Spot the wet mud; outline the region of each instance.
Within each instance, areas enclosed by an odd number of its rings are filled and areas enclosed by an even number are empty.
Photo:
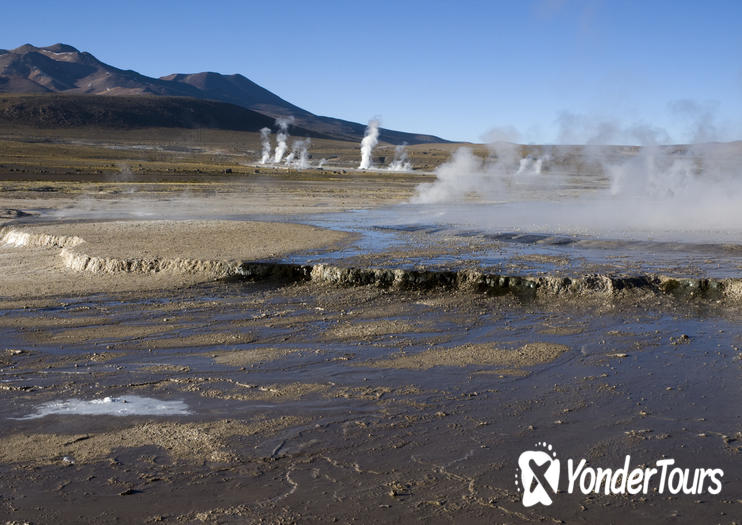
[[[352,179],[346,189],[334,181],[257,180],[243,193],[184,199],[162,196],[127,200],[118,193],[69,206],[80,195],[34,196],[22,188],[7,201],[0,264],[0,521],[41,523],[58,522],[286,523],[303,522],[457,523],[602,522],[732,523],[739,520],[742,497],[741,326],[739,244],[721,239],[640,240],[448,225],[414,215],[401,221],[398,208],[336,212],[408,199],[417,181],[398,181],[374,201],[380,182]],[[515,478],[519,453],[541,442],[551,443],[561,458],[584,458],[593,466],[618,467],[629,454],[634,465],[651,465],[661,458],[674,458],[680,467],[724,469],[720,495],[651,493],[620,496],[569,494],[561,487],[552,506],[524,508]],[[293,223],[260,232],[266,221]]]
[[[739,405],[741,358],[740,311],[712,301],[681,301],[659,294],[640,304],[631,298],[594,296],[580,300],[493,296],[460,290],[383,288],[371,285],[344,287],[310,280],[286,284],[262,281],[207,283],[173,291],[49,299],[45,305],[3,309],[0,324],[4,345],[0,375],[0,471],[0,512],[7,520],[99,522],[108,520],[193,522],[396,521],[468,522],[595,521],[652,520],[686,522],[730,522],[738,512],[742,479],[737,468],[742,447]],[[518,454],[539,440],[553,443],[561,457],[587,458],[594,465],[619,465],[628,453],[638,465],[673,456],[680,465],[724,468],[724,489],[720,495],[588,496],[560,493],[552,507],[523,508],[513,477]],[[36,419],[21,419],[48,402],[69,399],[93,400],[128,395],[185,403],[189,414],[125,417],[55,414]]]

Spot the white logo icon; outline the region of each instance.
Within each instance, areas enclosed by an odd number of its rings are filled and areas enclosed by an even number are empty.
[[[560,461],[556,458],[557,454],[553,449],[552,445],[544,442],[540,442],[535,445],[540,450],[529,450],[522,453],[517,461],[520,473],[520,485],[516,472],[516,485],[519,485],[518,489],[523,491],[522,504],[526,507],[530,507],[540,503],[546,506],[551,505],[558,488],[560,471]]]

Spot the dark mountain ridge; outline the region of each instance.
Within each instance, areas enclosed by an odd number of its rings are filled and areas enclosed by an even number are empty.
[[[159,78],[148,77],[132,70],[122,70],[104,63],[91,54],[65,44],[40,47],[26,44],[13,50],[0,50],[0,93],[98,95],[131,97],[145,95],[163,97],[188,97],[232,104],[274,119],[291,116],[295,117],[296,135],[300,128],[311,136],[357,141],[363,137],[365,125],[330,117],[318,116],[287,101],[239,74],[227,75],[211,72],[169,75]],[[407,143],[411,144],[447,142],[439,137],[381,129],[380,140],[394,144]],[[135,100],[129,100],[115,108],[118,113],[125,107],[133,108]],[[94,101],[79,98],[74,103],[81,107]],[[100,112],[101,104],[97,102],[95,112]],[[52,99],[61,104],[61,99]],[[214,121],[221,122],[221,116]]]
[[[118,129],[131,129],[152,127],[171,128],[206,128],[255,132],[275,124],[272,117],[232,104],[189,97],[177,97],[146,95],[123,95],[108,97],[85,94],[68,94],[44,93],[40,94],[0,94],[0,124],[27,125],[42,128],[71,128],[88,126]],[[294,125],[293,134],[315,138],[332,138]]]

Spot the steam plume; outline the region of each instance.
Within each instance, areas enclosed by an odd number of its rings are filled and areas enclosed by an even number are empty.
[[[412,203],[446,205],[437,208],[440,219],[487,229],[559,233],[594,233],[613,236],[637,235],[641,237],[683,239],[738,238],[742,231],[742,175],[738,161],[742,148],[741,144],[711,142],[715,137],[716,124],[707,111],[697,111],[695,106],[684,103],[671,108],[688,114],[695,110],[689,130],[689,138],[705,142],[685,145],[660,145],[674,142],[668,132],[660,128],[639,124],[625,126],[619,123],[565,114],[560,117],[561,135],[571,142],[587,130],[593,131],[582,146],[532,146],[529,155],[523,158],[524,147],[506,142],[492,143],[487,157],[477,156],[468,147],[457,150],[449,161],[437,168],[435,182],[418,185]],[[611,146],[610,143],[637,144],[642,146]]]
[[[412,169],[412,165],[410,161],[406,152],[406,143],[395,146],[395,153],[393,161],[390,164],[388,168],[391,171],[409,171]]]
[[[498,134],[497,141],[488,145],[489,155],[485,159],[475,155],[471,148],[463,147],[457,150],[450,161],[438,167],[436,171],[437,178],[436,182],[421,184],[418,188],[412,202],[423,203],[453,202],[471,198],[487,200],[509,200],[520,196],[530,184],[538,186],[555,182],[555,178],[539,177],[542,164],[541,160],[522,159],[519,145],[509,142],[501,141]]]
[[[271,149],[270,136],[271,129],[267,127],[265,127],[260,130],[261,141],[262,147],[262,153],[261,157],[260,164],[265,164],[269,161]]]
[[[361,162],[358,169],[369,169],[371,166],[371,157],[374,147],[378,144],[379,128],[379,121],[375,119],[370,120],[366,129],[364,137],[361,142]]]
[[[518,169],[516,175],[528,174],[529,175],[536,175],[541,174],[543,159],[527,157],[520,160]]]
[[[295,161],[295,166],[299,169],[306,169],[310,167],[309,159],[309,155],[308,151],[311,141],[309,138],[307,138],[301,141],[297,141],[294,145],[294,147],[297,152],[297,157]]]
[[[286,158],[285,163],[286,165],[300,169],[306,169],[310,167],[308,150],[311,143],[311,139],[307,138],[302,140],[295,140],[292,146],[292,150]]]
[[[275,121],[279,129],[277,133],[277,143],[274,156],[274,163],[280,163],[288,147],[287,143],[289,135],[288,132],[288,126],[292,124],[295,120],[293,116],[290,116],[286,118],[280,118]]]

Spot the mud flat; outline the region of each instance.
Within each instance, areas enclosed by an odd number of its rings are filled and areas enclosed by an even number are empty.
[[[511,240],[453,236],[449,244],[420,231],[403,233],[339,227],[332,217],[306,221],[308,215],[345,208],[343,191],[312,207],[324,184],[308,185],[318,193],[280,193],[287,182],[263,181],[266,190],[229,201],[235,221],[206,211],[219,197],[196,198],[192,218],[180,198],[167,201],[162,221],[133,215],[135,200],[107,194],[84,206],[67,189],[60,197],[18,188],[17,201],[4,192],[8,207],[30,215],[8,214],[0,247],[0,521],[101,523],[111,521],[191,523],[395,522],[484,523],[661,521],[687,523],[734,521],[742,501],[740,383],[742,336],[738,275],[663,275],[624,265],[624,272],[580,272],[571,255],[516,253],[523,266],[477,264],[476,257]],[[627,454],[635,465],[650,465],[671,457],[682,468],[723,468],[722,494],[606,496],[558,493],[553,506],[524,508],[515,480],[518,455],[540,441],[552,444],[562,460],[584,458],[595,467],[621,467]],[[303,215],[250,216],[249,203],[262,213],[276,203]],[[403,199],[412,185],[403,185],[367,206]],[[348,201],[354,206],[373,193],[374,184],[355,181],[365,189]],[[536,264],[573,274],[521,271]],[[382,249],[366,254],[367,243],[379,234]],[[112,201],[117,220],[102,220]]]
[[[742,445],[740,430],[740,310],[711,300],[679,301],[671,296],[584,298],[498,296],[435,287],[427,289],[334,285],[310,280],[293,282],[211,282],[178,289],[48,298],[44,304],[4,308],[0,317],[0,419],[0,516],[10,521],[72,521],[90,523],[110,520],[241,523],[335,519],[342,521],[508,522],[625,520],[726,521],[737,513],[742,482],[737,467]],[[560,493],[552,507],[523,508],[514,478],[518,454],[540,440],[552,443],[562,458],[585,458],[594,466],[621,466],[627,453],[638,466],[671,456],[682,467],[724,468],[722,494],[609,496]],[[48,408],[137,397],[180,408],[169,414],[80,415]]]

